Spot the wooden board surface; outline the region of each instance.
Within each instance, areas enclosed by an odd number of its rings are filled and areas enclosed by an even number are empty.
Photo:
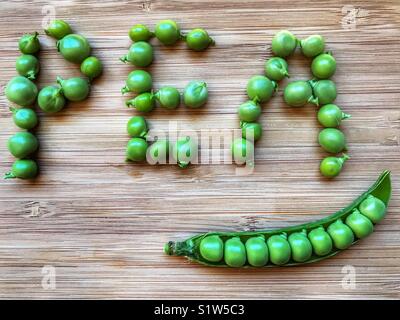
[[[57,115],[41,115],[37,133],[40,143],[39,159],[41,174],[35,182],[0,181],[0,298],[258,298],[399,298],[400,278],[400,107],[400,9],[398,0],[370,1],[235,1],[205,0],[200,1],[0,1],[0,84],[3,90],[8,80],[15,74],[14,63],[18,55],[17,40],[25,32],[41,31],[42,52],[40,56],[42,70],[38,83],[39,87],[52,84],[57,75],[66,77],[80,74],[77,67],[64,61],[54,48],[54,41],[43,35],[41,25],[49,9],[46,5],[54,5],[57,17],[68,21],[76,31],[86,36],[105,65],[104,75],[94,83],[89,100],[82,103],[73,103]],[[261,119],[265,135],[257,145],[255,171],[252,175],[236,176],[234,164],[202,164],[183,170],[171,165],[157,166],[124,163],[125,124],[134,111],[125,109],[120,90],[131,67],[117,61],[131,45],[126,33],[134,23],[144,23],[153,28],[157,21],[167,18],[176,19],[185,31],[197,27],[206,27],[218,44],[204,53],[189,52],[183,43],[167,49],[154,40],[155,60],[151,68],[156,88],[169,84],[181,89],[192,79],[204,79],[209,84],[210,98],[205,109],[187,110],[182,106],[176,111],[156,110],[147,117],[152,128],[167,129],[169,120],[177,120],[180,128],[193,130],[212,129],[230,133],[238,127],[237,108],[246,98],[244,89],[247,81],[253,74],[261,74],[273,34],[282,29],[289,29],[301,38],[316,32],[326,37],[328,49],[335,54],[339,68],[334,78],[338,87],[337,104],[353,116],[342,127],[348,138],[351,158],[340,176],[331,182],[321,178],[317,168],[324,154],[315,140],[319,130],[315,106],[293,111],[282,102],[282,90],[264,107]],[[387,216],[372,235],[340,255],[319,263],[302,267],[259,270],[239,270],[207,268],[188,262],[182,258],[164,256],[162,249],[165,242],[212,230],[253,230],[287,226],[322,218],[343,207],[370,186],[384,169],[391,169],[393,176],[393,196]],[[13,124],[3,92],[0,101],[0,173],[6,172],[14,161],[6,148],[6,141],[17,129]],[[298,54],[289,60],[293,80],[310,78],[309,62]],[[56,275],[56,288],[42,287],[43,275],[54,266]],[[349,269],[356,273],[355,287],[342,286],[342,282]]]

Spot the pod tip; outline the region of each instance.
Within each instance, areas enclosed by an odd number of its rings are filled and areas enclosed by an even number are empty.
[[[168,255],[173,255],[174,253],[173,246],[174,248],[175,243],[172,241],[167,242],[164,246],[164,253]]]

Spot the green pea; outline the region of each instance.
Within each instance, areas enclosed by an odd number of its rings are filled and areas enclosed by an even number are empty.
[[[63,95],[70,101],[76,102],[79,101],[86,99],[89,94],[90,90],[90,86],[88,81],[82,78],[78,77],[68,78],[70,79],[65,80],[58,76],[57,81],[60,86],[61,86]]]
[[[169,20],[163,20],[158,23],[155,28],[155,35],[158,40],[165,45],[169,46],[175,44],[181,37],[180,29],[178,25],[175,21]]]
[[[274,37],[272,41],[272,48],[271,46],[272,51],[276,56],[281,57],[286,57],[292,54],[295,50],[296,49],[298,40],[296,38],[292,33],[286,30],[282,30],[277,33]]]
[[[148,157],[147,159],[149,164],[157,164],[155,163],[165,164],[167,163],[167,159],[169,152],[170,145],[168,140],[167,140],[160,139],[156,141],[149,147],[148,152]]]
[[[146,67],[150,65],[153,61],[153,47],[147,42],[143,41],[139,41],[132,44],[129,50],[128,54],[121,58],[119,59],[124,63],[128,62],[138,67]]]
[[[344,162],[350,158],[348,155],[345,154],[344,153],[342,157],[327,157],[322,160],[320,164],[320,171],[323,176],[330,178],[336,177],[341,171],[343,166]]]
[[[256,122],[243,122],[241,123],[242,133],[242,138],[247,139],[247,135],[248,136],[249,141],[251,136],[255,143],[257,141],[261,138],[262,134],[262,128],[260,124]]]
[[[39,33],[35,32],[32,34],[27,34],[23,35],[19,41],[19,50],[24,54],[33,54],[37,53],[40,49],[40,43],[38,37]]]
[[[37,126],[38,122],[38,118],[36,113],[34,110],[26,108],[17,109],[15,108],[10,108],[10,110],[13,114],[13,120],[16,126],[20,127],[19,128],[28,130],[32,129]]]
[[[326,128],[322,130],[321,130],[319,134],[318,140],[321,147],[326,151],[332,153],[338,153],[344,150],[346,150],[346,140],[344,135],[340,130],[333,128]]]
[[[248,82],[247,87],[247,94],[250,99],[255,101],[258,102],[265,102],[269,101],[277,87],[276,83],[267,78],[268,77],[256,75],[251,78]]]
[[[148,129],[147,123],[144,117],[140,116],[134,116],[129,119],[129,120],[127,124],[127,132],[130,137],[138,137],[143,138],[147,135]]]
[[[208,261],[213,262],[218,262],[222,260],[224,252],[224,244],[220,237],[215,235],[211,235],[213,236],[207,236],[202,239],[200,243],[200,253],[203,258]]]
[[[32,179],[36,177],[38,172],[38,168],[37,164],[34,160],[26,159],[17,159],[13,164],[10,172],[6,173],[4,177],[6,179],[11,179],[15,178],[24,179]]]
[[[7,99],[12,102],[24,107],[31,106],[35,102],[38,92],[36,85],[30,80],[22,76],[16,76],[9,81],[6,87],[5,92]]]
[[[308,237],[312,245],[314,253],[319,256],[324,256],[328,254],[332,251],[332,246],[333,246],[331,237],[329,235],[324,229],[323,227],[319,227],[309,232]]]
[[[214,41],[204,29],[200,29],[198,28],[192,30],[186,35],[185,40],[187,44],[188,48],[189,48],[195,51],[202,51],[208,48],[209,46],[210,45],[215,43]]]
[[[261,108],[260,106],[257,102],[250,100],[240,105],[238,112],[240,121],[245,122],[253,122],[257,120],[261,114]]]
[[[231,267],[242,267],[246,262],[246,249],[244,245],[241,241],[239,237],[234,237],[232,238],[227,240],[224,245],[224,259],[226,264]]]
[[[184,104],[188,107],[191,108],[198,108],[202,106],[207,102],[208,96],[208,91],[206,82],[202,81],[192,81],[185,87],[183,95]]]
[[[162,87],[160,90],[155,93],[155,97],[162,107],[169,109],[173,109],[177,108],[180,104],[180,101],[181,97],[179,92],[176,88],[170,87]]]
[[[297,262],[304,262],[308,260],[312,255],[312,246],[308,238],[307,239],[307,235],[306,231],[301,231],[303,232],[298,232],[294,233],[289,236],[288,241],[290,245],[292,255],[292,259]]]
[[[38,141],[36,137],[32,133],[28,132],[18,132],[8,139],[8,149],[13,156],[20,159],[28,157],[38,149]]]
[[[42,89],[39,93],[38,98],[38,104],[41,109],[45,112],[52,113],[57,112],[63,109],[66,104],[66,100],[62,92],[62,91],[61,87],[55,86],[47,86]]]
[[[253,165],[254,163],[254,144],[250,141],[243,138],[236,138],[232,143],[231,149],[233,158],[236,164],[242,164],[246,163],[249,165]]]
[[[148,144],[144,139],[140,138],[131,138],[128,143],[127,145],[126,152],[126,156],[127,160],[138,162],[143,161],[146,159],[146,154],[148,146]]]
[[[16,61],[16,69],[19,75],[23,76],[31,80],[34,80],[39,72],[40,66],[39,61],[35,56],[26,54],[22,54],[24,55],[19,56]]]
[[[315,103],[312,92],[312,88],[308,82],[304,81],[293,81],[286,86],[284,90],[284,99],[286,103],[290,106],[295,107],[301,107],[309,103]]]
[[[58,20],[56,19],[51,22],[48,27],[44,30],[47,35],[59,40],[72,33],[72,30],[68,23],[62,20]]]
[[[136,42],[143,41],[147,41],[155,35],[148,29],[148,27],[142,24],[135,24],[129,31],[129,36],[132,41]]]
[[[69,34],[57,41],[57,49],[66,60],[75,63],[80,64],[85,59],[90,56],[91,48],[86,38],[80,35],[76,34]]]
[[[270,258],[270,260],[273,264],[278,265],[283,265],[287,263],[290,259],[291,257],[291,248],[286,238],[286,235],[282,234],[283,235],[274,235],[270,237],[267,241],[267,245],[269,250]]]
[[[356,209],[354,209],[354,211],[346,218],[345,223],[349,226],[356,236],[357,238],[361,239],[366,237],[372,233],[374,228],[372,223],[367,217],[363,215]]]
[[[313,74],[316,78],[323,79],[327,79],[331,77],[335,73],[336,69],[336,61],[334,57],[330,54],[326,53],[323,53],[314,58],[311,65],[311,70]]]
[[[270,79],[275,81],[279,81],[285,78],[285,77],[289,77],[288,69],[288,65],[285,59],[278,57],[272,57],[265,62],[265,75]]]
[[[343,112],[337,105],[333,104],[328,104],[323,106],[319,109],[317,117],[320,124],[325,127],[332,128],[339,126],[342,120],[347,119],[351,117],[350,115]]]
[[[323,52],[325,48],[325,41],[323,37],[319,35],[312,35],[300,41],[300,44],[301,50],[304,56],[311,58],[323,53]]]
[[[198,146],[196,141],[192,138],[188,136],[189,137],[183,137],[178,139],[176,143],[173,145],[172,154],[173,158],[177,163],[179,167],[184,168],[188,166],[192,162],[197,161],[198,153]]]
[[[94,56],[90,56],[85,59],[81,64],[80,68],[81,72],[91,80],[101,75],[103,68],[102,62],[96,57]]]
[[[348,248],[354,241],[354,235],[351,229],[339,219],[335,222],[329,225],[328,229],[327,230],[333,241],[335,247],[338,249],[342,250]]]
[[[265,239],[263,236],[257,236],[248,239],[245,244],[246,249],[246,253],[247,259],[249,264],[255,267],[261,267],[267,264],[269,257],[268,248],[266,244]]]
[[[363,200],[359,206],[359,210],[362,214],[370,219],[373,223],[377,223],[381,221],[384,217],[386,213],[386,207],[383,201],[378,198],[373,196],[374,195],[370,195],[364,200]]]
[[[151,75],[147,71],[141,70],[135,70],[131,72],[130,72],[126,81],[126,85],[121,90],[122,94],[124,94],[128,92],[132,92],[140,94],[151,90],[152,86],[152,79]]]
[[[316,81],[310,81],[312,88],[313,86],[313,91],[314,99],[315,97],[317,103],[316,104],[321,106],[322,105],[330,104],[335,100],[337,96],[337,92],[335,83],[333,81],[329,80],[320,80]]]
[[[149,112],[153,110],[155,106],[155,102],[154,95],[151,93],[147,92],[141,94],[130,100],[126,101],[126,106],[128,107],[132,107],[141,112]]]

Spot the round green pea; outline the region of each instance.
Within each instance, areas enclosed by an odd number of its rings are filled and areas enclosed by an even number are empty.
[[[27,34],[23,35],[19,41],[19,50],[24,54],[33,54],[37,53],[40,49],[40,43],[38,37],[39,33],[35,32],[32,34]]]
[[[330,54],[326,53],[323,53],[314,58],[311,65],[311,70],[313,74],[316,78],[323,79],[327,79],[334,75],[334,74],[336,70],[336,61],[334,57]]]
[[[130,137],[138,137],[143,138],[147,135],[148,129],[147,123],[144,117],[140,116],[134,116],[129,119],[129,120],[127,124],[127,132]]]
[[[372,222],[367,217],[363,215],[356,209],[346,218],[345,222],[347,226],[348,225],[356,236],[356,237],[361,239],[366,237],[372,233],[374,228]]]
[[[147,42],[143,41],[139,41],[132,44],[127,55],[126,55],[120,59],[123,62],[128,62],[138,67],[146,67],[150,65],[153,61],[153,47]]]
[[[144,41],[148,41],[154,35],[148,28],[148,27],[142,24],[135,24],[129,31],[129,36],[131,40],[135,42]]]
[[[35,102],[38,92],[36,85],[30,80],[22,76],[16,76],[9,81],[5,89],[5,94],[8,100],[19,105],[24,107],[31,106]]]
[[[309,232],[308,237],[312,245],[314,253],[319,256],[324,256],[328,254],[332,251],[332,246],[333,246],[331,237],[329,235],[324,229],[323,227],[319,227]]]
[[[200,243],[200,253],[203,258],[208,261],[213,262],[218,262],[222,260],[224,252],[224,244],[220,237],[216,235],[210,235],[212,236],[207,236],[202,239]]]
[[[29,156],[37,150],[39,145],[37,138],[33,134],[29,132],[18,132],[8,139],[8,149],[13,156],[21,159],[25,158]]]
[[[231,149],[233,158],[236,164],[243,164],[247,163],[249,165],[253,165],[254,163],[254,144],[250,141],[243,138],[236,138],[232,143]]]
[[[265,68],[265,75],[270,79],[275,81],[279,81],[285,78],[285,77],[289,77],[288,69],[288,65],[285,59],[278,57],[273,57],[269,59],[265,62],[264,70]]]
[[[195,51],[202,51],[208,48],[210,44],[214,44],[214,41],[204,29],[200,29],[198,28],[192,30],[186,35],[185,40],[187,44],[188,48],[189,48]]]
[[[155,101],[154,96],[152,93],[146,92],[141,94],[130,100],[126,101],[126,106],[128,107],[132,107],[141,112],[145,112],[145,113],[149,112],[153,110],[155,106]]]
[[[81,64],[80,68],[81,72],[91,80],[101,75],[103,68],[102,62],[96,57],[94,56],[90,56],[85,59]]]
[[[261,109],[260,105],[256,102],[251,100],[249,100],[240,105],[238,112],[240,121],[245,122],[253,122],[257,120],[261,114]]]
[[[344,163],[350,157],[344,154],[342,157],[327,157],[322,160],[320,164],[320,171],[323,176],[330,178],[336,177],[341,171]]]
[[[13,120],[16,126],[20,127],[19,128],[28,130],[32,129],[37,126],[38,122],[38,118],[36,112],[32,109],[24,108],[18,109],[14,108],[10,108],[13,114]]]
[[[242,138],[250,140],[252,136],[252,138],[254,141],[255,142],[259,140],[261,138],[262,134],[262,128],[260,124],[256,122],[243,122],[241,123],[242,133]]]
[[[183,95],[184,104],[188,107],[191,108],[198,108],[202,106],[207,102],[208,96],[208,91],[206,82],[202,81],[192,81],[185,87]]]
[[[16,61],[16,69],[19,75],[23,76],[31,80],[34,80],[39,72],[40,68],[39,60],[34,56],[32,55],[24,54],[20,56],[19,56]]]
[[[270,256],[270,260],[273,264],[278,265],[283,265],[287,263],[290,259],[291,257],[291,248],[287,240],[285,235],[273,235],[267,240],[267,244],[269,251]]]
[[[173,158],[177,163],[179,167],[184,168],[188,166],[192,162],[196,161],[198,156],[198,146],[196,141],[192,138],[188,136],[189,137],[183,137],[179,138],[173,146],[172,150],[172,154]]]
[[[323,37],[319,35],[312,35],[300,41],[300,44],[301,50],[304,56],[311,58],[323,53],[323,52],[325,48],[325,41]]]
[[[304,81],[293,81],[286,86],[284,90],[284,100],[289,106],[296,107],[301,107],[305,105],[310,102],[314,103],[313,102],[313,97],[312,88],[308,82]]]
[[[252,237],[247,240],[245,244],[246,249],[246,253],[247,259],[249,264],[255,267],[261,267],[267,264],[269,257],[268,248],[266,244],[265,239],[263,236],[259,236],[255,237]]]
[[[6,173],[4,178],[7,179],[19,178],[20,179],[32,179],[36,177],[38,173],[38,168],[37,164],[34,160],[26,159],[17,159],[13,164],[10,172]]]
[[[169,20],[162,20],[156,25],[155,30],[155,35],[158,40],[165,45],[169,46],[175,44],[181,37],[180,29],[178,25],[175,21]]]
[[[339,219],[339,220],[330,224],[327,230],[329,234],[333,241],[335,247],[338,249],[342,250],[348,248],[354,241],[354,235],[351,229]]]
[[[165,87],[160,88],[160,90],[155,93],[155,97],[162,107],[166,108],[167,109],[173,109],[177,108],[180,104],[181,97],[179,92],[176,88],[170,87]]]
[[[68,23],[62,20],[60,20],[56,19],[51,22],[48,27],[44,30],[47,35],[59,40],[72,33],[72,30]]]
[[[143,161],[146,159],[146,154],[148,146],[148,144],[145,139],[139,138],[131,138],[128,143],[127,145],[126,152],[126,156],[127,160],[138,162]]]
[[[272,41],[272,48],[271,46],[272,51],[276,56],[281,57],[286,57],[292,54],[295,50],[296,49],[298,40],[296,38],[292,33],[286,30],[282,30],[277,33],[274,37]]]
[[[292,255],[292,259],[297,262],[304,262],[311,258],[312,252],[312,246],[305,232],[296,232],[298,233],[294,233],[289,236],[288,241],[290,245]]]
[[[320,106],[332,103],[336,98],[337,97],[337,93],[336,86],[334,82],[330,80],[321,80],[317,81],[314,81],[310,82],[312,83],[314,98],[316,99],[317,105],[321,105]]]
[[[149,164],[166,164],[167,162],[167,158],[169,154],[169,149],[170,145],[168,140],[160,139],[151,144],[151,145],[148,150],[148,157],[147,159]]]
[[[61,40],[57,41],[57,49],[66,60],[75,63],[80,64],[85,59],[90,56],[91,48],[86,38],[78,34],[69,34],[64,37]]]
[[[261,103],[269,101],[273,94],[276,88],[276,84],[265,76],[261,76],[257,75],[255,76],[254,76],[248,81],[247,86],[247,94],[250,99]]]
[[[57,112],[64,108],[66,104],[66,100],[62,92],[62,91],[61,87],[55,86],[47,86],[42,89],[39,93],[38,98],[38,104],[41,109],[45,112],[52,113]]]
[[[152,86],[152,79],[151,75],[147,71],[141,70],[135,70],[131,72],[130,72],[126,81],[126,85],[121,90],[122,94],[124,94],[128,92],[133,92],[138,94],[146,92],[151,90]]]
[[[334,128],[340,125],[341,121],[345,119],[347,119],[351,117],[350,115],[343,112],[337,105],[333,104],[328,104],[323,106],[319,109],[317,117],[320,124],[325,127],[330,128]]]
[[[346,142],[345,135],[339,130],[335,128],[326,128],[322,130],[321,130],[319,134],[318,139],[320,146],[326,151],[332,153],[338,153],[346,149]]]
[[[246,262],[246,249],[239,237],[234,237],[232,238],[227,240],[224,245],[224,259],[226,264],[231,267],[242,267]]]
[[[88,81],[84,79],[79,77],[75,77],[71,78],[65,80],[59,77],[58,76],[57,81],[62,88],[62,92],[66,99],[67,99],[74,102],[81,101],[85,99],[86,99],[89,94],[90,90],[90,86]]]
[[[374,195],[370,195],[364,200],[363,200],[359,206],[359,210],[362,214],[370,219],[373,223],[377,223],[381,221],[384,217],[386,213],[386,206],[384,202],[378,198],[373,196]]]

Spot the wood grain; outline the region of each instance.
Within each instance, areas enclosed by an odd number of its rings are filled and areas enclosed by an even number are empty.
[[[55,5],[57,17],[69,21],[73,29],[88,37],[96,55],[105,63],[105,74],[94,83],[90,97],[86,102],[71,104],[58,115],[40,115],[41,123],[37,131],[41,146],[38,154],[41,176],[34,182],[0,181],[0,298],[211,298],[215,299],[336,298],[400,298],[400,181],[400,76],[400,7],[397,0],[370,1],[238,1],[204,0],[200,1],[1,1],[0,24],[0,83],[2,90],[15,72],[14,65],[17,54],[17,39],[24,33],[42,29],[43,5]],[[191,79],[204,79],[209,84],[210,98],[206,108],[198,110],[185,110],[184,106],[173,112],[157,109],[148,118],[152,128],[168,129],[168,120],[177,120],[180,128],[193,130],[214,129],[229,135],[238,125],[237,106],[246,99],[244,89],[249,76],[262,73],[264,60],[270,56],[269,47],[273,34],[281,29],[289,29],[299,37],[319,33],[326,37],[328,49],[334,52],[339,69],[334,77],[339,93],[337,104],[354,116],[343,125],[350,148],[351,159],[340,176],[332,182],[321,178],[317,167],[324,154],[315,141],[319,130],[313,106],[294,111],[283,104],[281,88],[276,97],[264,107],[261,119],[265,135],[257,145],[255,173],[247,176],[235,176],[235,166],[227,164],[205,164],[193,166],[183,171],[173,166],[132,165],[124,163],[125,123],[134,111],[125,109],[120,90],[131,67],[117,61],[129,48],[128,30],[134,23],[144,23],[153,28],[157,21],[165,18],[176,19],[185,31],[197,27],[206,27],[218,44],[204,53],[189,52],[183,43],[173,48],[165,48],[154,40],[155,61],[151,68],[156,88],[169,84],[182,89]],[[371,236],[338,256],[316,264],[302,267],[261,270],[238,270],[207,268],[162,254],[163,243],[210,230],[253,230],[286,226],[321,218],[345,206],[371,184],[384,168],[393,172],[393,196],[387,216]],[[56,75],[67,77],[79,74],[77,67],[64,61],[55,51],[54,41],[41,33],[42,51],[40,55],[42,70],[38,83],[40,87],[54,83]],[[6,148],[6,140],[16,130],[3,93],[0,98],[0,172],[7,172],[13,161]],[[288,61],[293,79],[310,78],[309,61],[297,55]],[[42,268],[49,265],[56,269],[56,290],[47,290],[42,287]],[[342,268],[347,265],[355,266],[356,289],[344,289]],[[346,28],[348,12],[342,10],[348,4],[359,10],[355,28]]]

